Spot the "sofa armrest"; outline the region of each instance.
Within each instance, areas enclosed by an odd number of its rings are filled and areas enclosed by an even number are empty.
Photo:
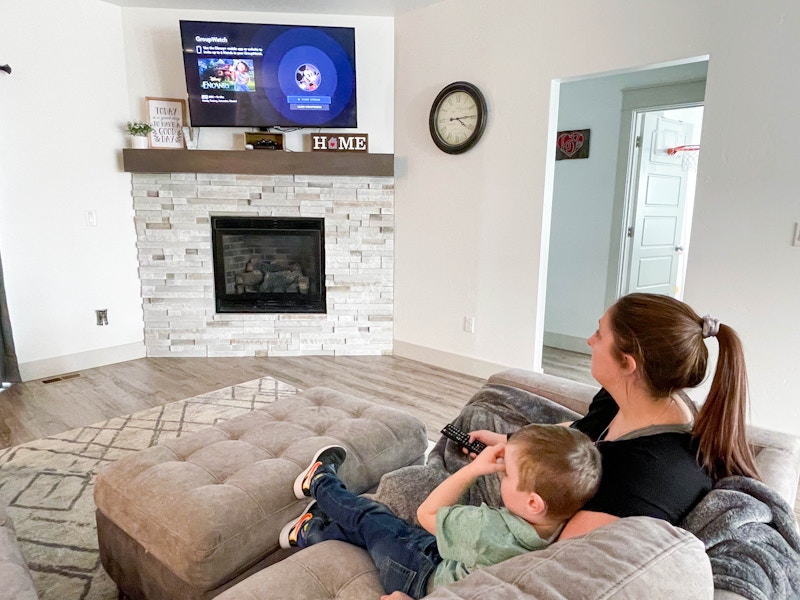
[[[489,377],[488,382],[516,387],[544,397],[583,415],[585,415],[593,397],[599,391],[599,386],[594,386],[554,376],[522,369],[507,369]]]
[[[557,598],[580,598],[584,600],[669,600],[676,598],[691,598],[695,600],[712,600],[714,592],[712,571],[702,543],[695,536],[664,521],[645,517],[628,517],[597,529],[585,535],[558,542],[542,550],[531,552],[474,572],[456,583],[436,589],[426,598],[444,600],[487,598],[499,598],[519,600],[551,600]]]

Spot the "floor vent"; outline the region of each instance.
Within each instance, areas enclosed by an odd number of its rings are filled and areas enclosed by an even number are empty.
[[[57,382],[76,378],[81,377],[80,373],[74,373],[42,380],[42,384],[48,384]]]

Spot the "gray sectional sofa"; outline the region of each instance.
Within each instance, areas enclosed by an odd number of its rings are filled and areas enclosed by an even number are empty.
[[[726,572],[720,577],[711,546],[686,529],[647,517],[624,518],[578,538],[557,542],[546,549],[525,555],[474,573],[454,585],[435,590],[428,598],[441,599],[505,598],[509,599],[664,600],[677,598],[739,600],[762,591],[747,588],[752,585],[773,586],[763,598],[795,598],[799,588],[793,587],[800,564],[795,553],[800,547],[787,547],[788,568],[773,574],[777,581],[737,581]],[[377,599],[382,593],[375,568],[365,551],[339,542],[326,542],[300,551],[253,575],[218,596],[218,600],[276,600],[283,597],[298,600],[346,600]],[[551,376],[515,369],[495,374],[462,411],[462,415],[477,404],[498,405],[496,429],[518,427],[511,415],[517,408],[509,398],[524,398],[524,394],[545,399],[532,417],[552,422],[562,418],[562,409],[583,415],[597,388]],[[800,440],[792,436],[752,427],[748,429],[768,496],[775,501],[773,517],[794,531],[784,532],[787,536],[797,535],[797,523],[792,513],[800,475]],[[413,518],[413,510],[429,488],[446,475],[447,445],[442,439],[433,449],[424,467],[407,467],[385,475],[375,496],[406,518]],[[755,524],[773,533],[775,523]]]

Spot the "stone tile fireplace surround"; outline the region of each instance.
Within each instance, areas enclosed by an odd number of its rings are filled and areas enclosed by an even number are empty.
[[[133,153],[175,152],[179,151],[125,150],[126,170],[132,171],[132,189],[145,328],[145,342],[147,357],[188,356],[196,357],[391,354],[393,335],[393,264],[394,180],[392,176],[246,174],[191,172],[148,173],[128,166]],[[327,314],[216,313],[210,221],[211,215],[302,217],[324,217]]]

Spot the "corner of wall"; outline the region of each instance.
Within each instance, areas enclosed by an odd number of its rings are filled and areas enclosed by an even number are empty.
[[[393,355],[433,365],[438,367],[481,378],[487,378],[495,373],[511,368],[507,365],[502,365],[478,359],[405,342],[395,339],[393,343]]]

